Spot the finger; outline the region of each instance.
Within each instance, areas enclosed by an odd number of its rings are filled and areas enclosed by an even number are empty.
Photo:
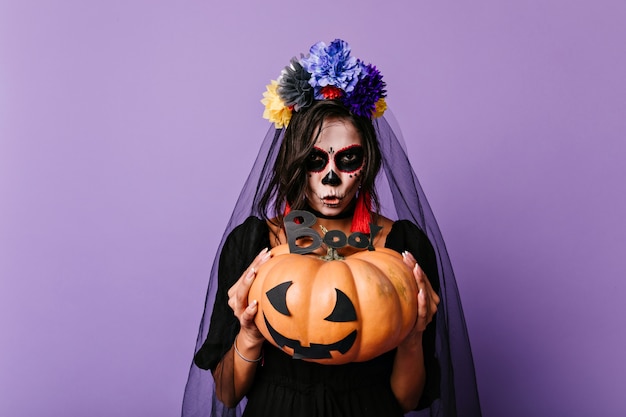
[[[415,259],[411,253],[407,251],[403,251],[405,252],[402,252],[402,255],[404,263],[410,268],[412,269],[414,266],[416,262]]]
[[[433,289],[431,297],[432,302],[434,302],[435,306],[439,305],[440,301],[440,297]]]
[[[433,292],[432,296],[431,297],[431,304],[433,308],[434,311],[436,311],[439,304],[440,300],[439,296],[435,293]]]
[[[234,296],[238,292],[239,284],[247,278],[249,278],[250,270],[257,271],[260,265],[261,265],[271,258],[271,252],[265,247],[255,258],[252,262],[250,266],[244,271],[242,275],[236,283],[228,290],[228,294],[229,298]]]
[[[407,251],[406,251],[403,253],[405,257],[411,261],[412,263],[416,263],[417,262],[415,258],[411,252]]]
[[[416,263],[413,270],[414,275],[419,289],[423,289],[425,292],[425,297],[428,302],[428,305],[431,306],[431,311],[435,312],[436,308],[440,301],[439,297],[432,287],[432,286],[426,275],[419,265]]]
[[[427,277],[427,276],[424,275],[424,279],[422,283],[423,287],[428,293],[428,297],[430,301],[436,305],[438,305],[440,301],[440,297],[439,296],[434,289],[433,289],[431,284]]]
[[[237,290],[237,285],[238,287],[239,280],[229,288],[228,293],[227,293],[229,298],[232,298],[236,292]]]
[[[430,311],[431,319],[437,312],[437,304],[433,304],[431,301],[431,306]]]
[[[424,275],[424,280],[419,284],[424,293],[424,297],[427,305],[429,307],[428,312],[431,317],[436,313],[438,305],[440,301],[439,297],[430,284],[430,283]]]
[[[258,304],[257,300],[253,300],[247,307],[243,312],[241,318],[241,324],[246,327],[252,325],[254,321],[254,319],[258,310]]]
[[[432,320],[437,311],[437,305],[431,296],[433,294],[428,294],[428,290],[422,290],[423,297],[419,301],[424,303],[425,311],[425,316],[424,329]]]
[[[428,286],[429,284],[425,274],[417,262],[413,267],[413,274],[415,278],[419,288],[429,287]]]
[[[425,308],[426,312],[426,316],[428,316],[431,310],[431,301],[430,292],[427,288],[423,287],[420,287],[418,294],[419,301],[418,302],[423,304]]]
[[[250,267],[256,269],[254,270],[258,270],[259,267],[270,259],[272,255],[271,251],[267,248],[264,248],[255,258],[251,264]]]
[[[247,306],[247,299],[250,288],[256,276],[256,270],[254,267],[250,267],[246,272],[243,277],[238,284],[236,290],[236,294],[235,298],[236,298],[241,302],[243,306]]]
[[[237,296],[242,281],[244,281],[254,269],[249,267],[245,270],[241,276],[229,289],[227,294],[228,294],[229,299]]]
[[[428,305],[426,301],[424,289],[420,289],[418,293],[418,319],[417,328],[420,332],[424,330],[426,326],[428,317]]]

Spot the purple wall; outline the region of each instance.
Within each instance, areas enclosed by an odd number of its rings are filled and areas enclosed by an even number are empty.
[[[265,86],[293,56],[318,40],[347,39],[357,56],[377,64],[387,79],[390,105],[402,129],[417,172],[440,222],[457,274],[475,355],[484,416],[626,416],[625,302],[626,196],[626,78],[626,6],[623,1],[536,0],[511,2],[484,0],[467,2],[423,1],[361,2],[358,11],[351,1],[329,0],[295,4],[270,0],[261,2],[139,1],[0,1],[0,416],[177,416],[202,309],[207,278],[218,240],[267,126],[259,101]]]

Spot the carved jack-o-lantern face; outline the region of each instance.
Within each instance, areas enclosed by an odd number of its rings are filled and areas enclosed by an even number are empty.
[[[273,257],[257,271],[257,276],[250,290],[249,300],[257,299],[259,303],[256,324],[263,335],[273,344],[295,358],[322,363],[335,364],[368,360],[396,347],[406,336],[414,324],[417,312],[416,285],[411,271],[403,262],[401,256],[392,250],[379,248],[374,251],[359,252],[344,259],[327,261],[314,256],[290,254],[285,245],[272,249]]]
[[[278,330],[274,329],[264,313],[264,318],[265,324],[269,333],[277,345],[282,348],[289,348],[293,350],[293,357],[296,359],[307,359],[311,360],[320,359],[332,359],[331,351],[337,351],[344,354],[350,349],[356,340],[357,330],[354,330],[345,337],[340,340],[327,344],[313,343],[309,346],[303,346],[299,340],[290,338],[282,334]],[[357,320],[355,308],[348,296],[340,290],[335,288],[337,298],[335,304],[333,311],[326,317],[323,320],[336,323],[347,322],[353,322]],[[291,317],[292,315],[286,303],[286,291],[294,283],[291,281],[287,281],[273,288],[266,292],[267,299],[277,312],[286,316]]]

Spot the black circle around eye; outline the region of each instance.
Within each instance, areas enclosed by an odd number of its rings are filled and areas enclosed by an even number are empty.
[[[340,151],[335,155],[334,159],[336,167],[340,171],[349,173],[358,170],[362,166],[364,159],[364,151],[362,146],[358,145],[354,145]]]
[[[312,172],[321,172],[327,165],[329,161],[329,157],[327,153],[321,150],[317,149],[313,149],[306,159],[306,167],[307,171]]]

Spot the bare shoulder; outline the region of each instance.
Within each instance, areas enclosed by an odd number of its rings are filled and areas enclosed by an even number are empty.
[[[272,248],[288,242],[287,241],[286,236],[281,222],[277,218],[273,218],[266,221],[269,229],[269,237]]]
[[[394,222],[388,218],[384,216],[380,215],[376,215],[375,220],[375,224],[382,227],[381,231],[377,235],[374,241],[374,247],[384,247],[386,242],[387,237],[391,229]]]

